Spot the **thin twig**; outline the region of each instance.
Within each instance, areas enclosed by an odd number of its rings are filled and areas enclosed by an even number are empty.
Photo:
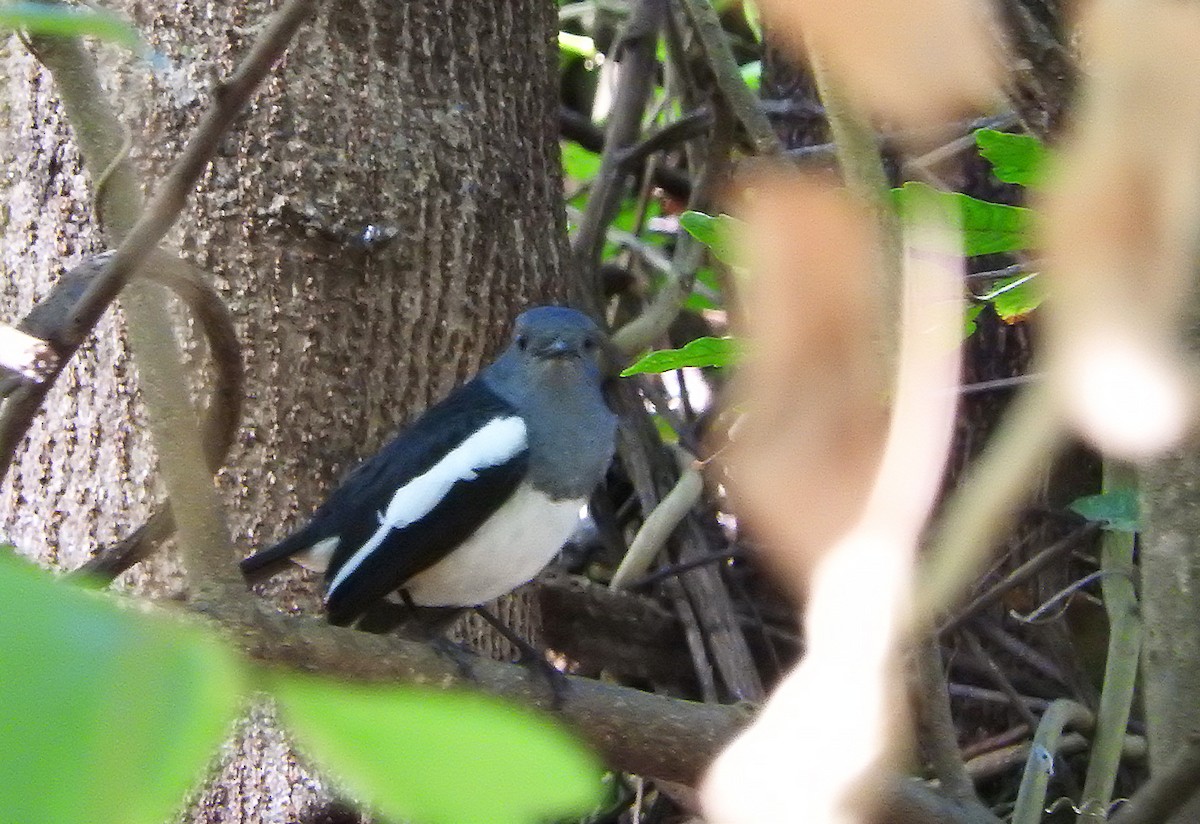
[[[233,74],[215,93],[212,105],[185,146],[176,162],[142,215],[118,248],[104,275],[96,280],[83,296],[72,318],[75,333],[81,338],[89,333],[132,275],[174,223],[226,133],[254,91],[286,50],[296,31],[316,10],[316,0],[288,0],[284,7],[274,15]]]
[[[1037,383],[1019,395],[986,449],[957,491],[948,501],[936,526],[915,591],[915,620],[920,624],[932,624],[943,610],[953,605],[965,588],[985,566],[994,542],[1002,535],[1015,510],[1029,493],[1030,486],[1065,442],[1065,426],[1054,388],[1047,383]]]
[[[716,564],[744,560],[745,556],[735,550],[713,552],[707,555],[690,560],[684,563],[676,563],[663,566],[651,573],[628,582],[625,588],[629,590],[637,590],[651,585],[667,578],[677,576],[697,567],[709,564]],[[793,641],[798,641],[798,636],[790,635],[786,640]],[[747,604],[753,608],[758,605]]]
[[[1102,692],[1097,710],[1096,733],[1089,763],[1081,805],[1080,824],[1100,824],[1107,819],[1121,757],[1121,745],[1127,727],[1137,679],[1142,635],[1142,622],[1133,577],[1136,573],[1134,562],[1135,542],[1133,534],[1109,531],[1101,539],[1102,586],[1103,598],[1109,621],[1109,638]],[[1107,460],[1104,469],[1104,492],[1137,492],[1137,477],[1135,469]]]
[[[579,277],[572,281],[580,291],[572,296],[572,302],[598,317],[603,303],[603,291],[598,272],[604,237],[604,229],[619,206],[627,176],[622,170],[619,159],[621,152],[635,141],[640,129],[642,117],[654,88],[654,71],[657,61],[655,50],[659,31],[666,11],[665,0],[640,0],[631,15],[623,32],[619,56],[620,78],[610,113],[602,158],[584,214],[573,239],[572,247],[579,270]]]
[[[922,734],[921,739],[930,755],[934,773],[949,796],[963,806],[982,806],[966,768],[957,743],[957,735],[950,709],[948,693],[939,644],[935,636],[929,634],[917,644],[915,653],[920,693],[918,716]]]
[[[1085,707],[1072,700],[1060,699],[1053,702],[1042,717],[1031,746],[1011,819],[1012,824],[1037,824],[1041,821],[1049,780],[1054,771],[1054,763],[1064,728],[1069,725],[1086,727],[1093,723],[1092,713]]]
[[[641,166],[653,154],[671,149],[678,144],[700,137],[710,128],[713,122],[713,116],[710,108],[703,108],[689,113],[651,133],[634,145],[621,152],[618,161],[619,167],[630,174]]]
[[[969,651],[982,667],[1000,691],[1008,697],[1013,710],[1025,723],[1030,731],[1037,728],[1038,719],[1028,707],[1012,683],[992,657],[982,645],[975,633],[968,631],[962,631],[961,636],[967,645]]]
[[[646,517],[630,545],[629,549],[610,581],[610,588],[623,589],[634,579],[645,574],[676,528],[700,500],[704,489],[703,479],[695,464],[695,457],[676,447],[674,451],[680,470],[680,476],[673,488]]]
[[[1004,391],[1013,390],[1045,379],[1046,375],[1042,373],[1034,373],[982,381],[961,385],[958,391],[962,397],[996,391]]]
[[[588,116],[564,106],[559,109],[559,121],[560,135],[579,144],[583,148],[601,155],[605,149],[605,135],[603,130],[591,121]],[[692,184],[689,175],[683,170],[665,167],[660,163],[652,168],[651,177],[652,182],[673,198],[686,201],[690,196]],[[643,171],[640,167],[631,171],[637,175]]]
[[[1098,523],[1087,523],[1074,530],[1055,543],[1039,552],[1011,572],[987,591],[973,600],[940,626],[939,631],[945,633],[961,627],[964,623],[999,601],[1006,593],[1036,576],[1040,572],[1074,549],[1078,545],[1096,534],[1101,529]]]
[[[707,0],[681,0],[700,43],[721,98],[728,107],[733,117],[746,133],[755,152],[760,155],[771,156],[782,153],[782,143],[759,106],[759,102],[742,77],[727,36],[716,12]]]

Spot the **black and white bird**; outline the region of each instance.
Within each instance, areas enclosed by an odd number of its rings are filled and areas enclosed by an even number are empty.
[[[531,309],[517,317],[511,343],[498,359],[429,410],[374,456],[357,467],[297,533],[241,562],[242,573],[255,577],[283,566],[289,560],[325,573],[324,603],[331,623],[347,626],[395,592],[419,607],[475,607],[530,581],[555,557],[578,523],[581,509],[603,477],[614,453],[616,420],[601,395],[602,332],[586,315],[564,307],[544,306]]]

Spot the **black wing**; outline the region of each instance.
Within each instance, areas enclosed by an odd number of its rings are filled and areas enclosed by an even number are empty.
[[[380,520],[396,491],[435,466],[445,455],[491,420],[516,416],[515,410],[477,379],[461,387],[440,403],[428,410],[417,422],[353,472],[317,512],[306,530],[305,547],[332,535],[340,539],[326,572],[327,586],[339,577],[339,572],[380,529]],[[347,625],[378,600],[402,586],[405,581],[439,561],[490,517],[510,496],[525,478],[529,453],[523,448],[503,463],[478,470],[473,480],[455,482],[430,512],[403,528],[388,530],[386,536],[327,592],[326,605],[330,622]]]
[[[312,516],[308,524],[282,541],[241,561],[242,572],[253,579],[268,576],[286,564],[291,556],[333,536],[339,540],[326,573],[326,582],[332,581],[340,569],[378,529],[380,516],[397,490],[432,467],[449,451],[490,420],[515,415],[515,410],[477,379],[466,384],[429,410],[375,455],[358,465]],[[425,517],[401,530],[392,530],[385,541],[342,582],[328,602],[331,622],[344,624],[354,620],[367,606],[400,587],[407,579],[437,562],[469,535],[506,500],[526,476],[528,454],[522,451],[506,463],[480,471],[473,481],[456,483]]]

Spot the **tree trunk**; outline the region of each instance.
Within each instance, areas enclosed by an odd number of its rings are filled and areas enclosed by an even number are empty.
[[[1184,746],[1189,733],[1200,729],[1200,511],[1196,499],[1196,480],[1200,475],[1200,453],[1194,445],[1160,461],[1143,473],[1143,520],[1145,529],[1141,537],[1142,608],[1145,621],[1143,668],[1145,688],[1145,707],[1152,776],[1168,767]],[[1169,821],[1184,824],[1200,820],[1200,794],[1183,806]]]
[[[555,133],[554,6],[547,0],[464,3],[451,0],[345,0],[327,5],[305,28],[227,140],[171,237],[184,256],[211,273],[237,319],[248,381],[244,425],[220,482],[231,532],[242,553],[267,544],[296,527],[355,461],[377,449],[395,429],[468,376],[500,346],[511,317],[523,306],[563,296],[567,269]],[[0,512],[7,534],[23,553],[60,568],[75,568],[101,545],[127,533],[145,518],[156,499],[154,466],[117,313],[113,313],[56,386],[3,490]],[[0,52],[8,80],[7,104],[0,108],[0,156],[11,175],[0,177],[4,320],[20,318],[60,273],[104,245],[89,206],[98,169],[83,171],[49,77],[12,37]],[[148,2],[127,4],[124,10],[170,66],[153,70],[103,46],[104,75],[131,133],[134,156],[151,192],[208,104],[215,78],[225,77],[257,33],[270,4],[200,1],[170,9]],[[297,764],[266,708],[247,719],[192,815],[196,821],[293,822],[308,815],[324,791]],[[183,587],[174,563],[161,557],[125,576],[128,588],[161,598]],[[285,609],[314,609],[315,586],[297,574],[264,590]]]

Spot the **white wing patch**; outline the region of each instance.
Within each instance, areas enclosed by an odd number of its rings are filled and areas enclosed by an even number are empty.
[[[481,470],[505,463],[527,447],[527,428],[519,416],[492,419],[448,453],[436,464],[424,473],[414,478],[395,492],[385,511],[379,514],[379,526],[373,534],[340,569],[328,587],[326,599],[375,551],[393,529],[400,529],[421,519],[436,507],[457,481],[475,479]]]

